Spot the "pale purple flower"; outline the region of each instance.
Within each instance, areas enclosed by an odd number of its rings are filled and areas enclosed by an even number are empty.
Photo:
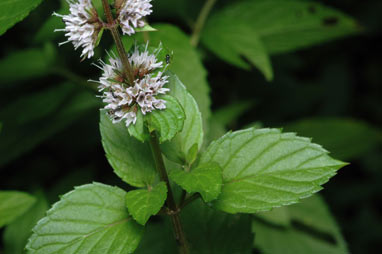
[[[151,0],[126,0],[122,6],[119,12],[118,19],[119,23],[120,23],[123,34],[131,35],[135,33],[135,28],[139,28],[144,26],[145,24],[143,20],[144,17],[152,13],[152,10]]]

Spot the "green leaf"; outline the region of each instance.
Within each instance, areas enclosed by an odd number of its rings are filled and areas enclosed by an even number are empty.
[[[188,163],[192,163],[196,156],[203,142],[203,134],[202,117],[195,100],[178,78],[176,75],[168,72],[167,74],[170,76],[167,86],[170,90],[169,94],[176,98],[184,110],[185,114],[185,119],[183,129],[180,133],[177,134],[173,140],[162,144],[162,149],[167,158],[182,164]],[[187,158],[190,152],[196,153]],[[193,147],[194,151],[190,151]]]
[[[66,253],[64,254],[79,253],[88,254],[123,253],[132,253],[138,245],[143,233],[143,228],[134,221],[129,215],[125,206],[125,198],[126,192],[119,188],[96,183],[81,186],[63,196],[59,202],[55,203],[48,212],[46,217],[39,221],[33,230],[33,233],[26,248],[30,254],[53,254]]]
[[[0,191],[0,228],[10,223],[26,212],[35,202],[37,200],[32,196],[26,193],[15,191]]]
[[[310,118],[287,124],[285,130],[290,131],[294,131],[301,135],[313,137],[314,141],[322,145],[327,149],[335,156],[341,159],[346,160],[360,158],[381,142],[382,133],[372,126],[363,121],[347,118]]]
[[[298,137],[293,133],[282,133],[277,129],[250,129],[229,133],[211,144],[202,156],[200,163],[217,162],[223,170],[223,183],[222,192],[219,197],[214,203],[215,208],[230,213],[252,213],[269,210],[275,207],[292,204],[303,198],[307,197],[322,189],[321,185],[327,182],[329,178],[335,175],[337,170],[347,164],[328,157],[328,152],[318,145],[312,143],[306,138]]]
[[[149,218],[153,215],[157,214],[163,205],[167,197],[167,188],[165,182],[161,182],[156,185],[152,187],[150,186],[146,189],[133,190],[128,192],[126,196],[126,205],[130,214],[131,214],[136,221],[142,225],[145,225]]]
[[[250,1],[238,1],[211,16],[204,29],[201,38],[203,43],[212,51],[223,59],[239,67],[246,68],[250,67],[240,56],[244,56],[253,64],[261,70],[268,79],[272,79],[272,74],[269,60],[267,55],[291,51],[303,48],[356,33],[360,31],[359,27],[355,21],[346,15],[336,10],[315,2],[298,0],[264,0]]]
[[[45,214],[48,209],[48,203],[46,199],[41,195],[39,195],[36,203],[27,211],[26,211],[25,215],[20,217],[16,220],[7,226],[5,230],[3,235],[4,249],[4,254],[22,254],[26,252],[24,250],[27,243],[28,238],[32,235],[32,229],[36,224]]]
[[[0,60],[0,68],[1,70],[0,75],[1,83],[11,83],[19,81],[23,81],[28,80],[32,78],[36,78],[41,77],[49,73],[56,54],[55,49],[52,44],[46,44],[45,48],[33,48],[14,52],[8,55]]]
[[[168,141],[174,138],[176,134],[182,131],[184,125],[185,115],[184,111],[177,99],[169,95],[164,95],[159,97],[166,101],[166,109],[162,110],[157,110],[153,111],[147,115],[148,123],[150,132],[154,130],[158,131],[159,135],[159,139],[161,143]]]
[[[134,138],[129,135],[128,130],[123,122],[114,125],[105,112],[101,111],[100,122],[100,130],[102,138],[102,143],[108,160],[114,171],[122,180],[135,187],[144,187],[153,184],[158,178],[154,160],[148,142],[143,143]]]
[[[147,23],[142,27],[135,28],[135,32],[153,32],[158,30],[152,27],[148,24]]]
[[[275,208],[270,211],[256,213],[256,217],[274,225],[285,226],[289,226],[291,222],[290,214],[288,208],[291,206],[282,206],[284,207],[279,207]]]
[[[210,109],[209,86],[207,82],[207,73],[195,48],[190,45],[190,37],[187,35],[177,27],[169,24],[156,24],[152,26],[159,31],[150,33],[150,45],[156,45],[161,42],[173,52],[173,56],[169,70],[177,74],[179,78],[184,84],[195,99],[202,114],[204,130],[206,131],[208,122],[207,120],[210,115]],[[143,41],[143,34],[137,34],[137,39]],[[130,37],[123,37],[128,39]]]
[[[28,14],[42,2],[42,0],[11,0],[7,1],[4,1],[0,2],[0,35],[4,34],[8,29],[28,16]]]
[[[135,124],[131,124],[128,128],[128,130],[129,134],[137,139],[142,142],[146,141],[149,137],[150,134],[149,133],[144,121],[144,118],[142,113],[139,109],[137,112],[137,119]]]
[[[64,129],[77,120],[85,113],[98,107],[99,102],[92,93],[77,86],[67,83],[55,85],[40,92],[21,97],[9,105],[7,105],[0,110],[0,117],[3,121],[3,130],[0,134],[0,155],[0,167],[10,162],[14,159],[32,149],[53,135]]]
[[[255,234],[255,238],[254,245],[265,253],[280,254],[295,254],[316,253],[340,254],[350,253],[347,249],[346,244],[335,221],[332,217],[324,201],[318,195],[314,195],[298,204],[286,207],[289,215],[293,223],[284,227],[276,227],[263,221],[254,219],[252,225],[252,229]]]
[[[203,198],[205,202],[209,202],[217,198],[221,192],[222,184],[222,169],[215,163],[200,165],[197,168],[193,169],[189,172],[184,171],[175,169],[170,171],[169,178],[179,185],[189,193],[199,192]]]

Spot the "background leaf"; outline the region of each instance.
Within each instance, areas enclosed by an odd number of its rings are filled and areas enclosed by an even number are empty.
[[[209,202],[216,199],[221,192],[222,182],[222,169],[216,164],[207,164],[203,165],[200,165],[188,172],[186,171],[175,169],[170,171],[169,178],[179,185],[189,193],[198,192],[201,194],[205,202]]]
[[[198,152],[203,142],[203,134],[202,117],[197,104],[195,100],[178,78],[175,74],[169,73],[170,77],[169,82],[167,86],[170,90],[169,94],[176,98],[180,104],[183,108],[185,113],[185,119],[183,128],[181,132],[177,134],[173,140],[169,142],[163,143],[161,146],[166,157],[176,162],[183,164],[186,162],[191,163],[191,161],[186,159],[189,153],[192,146],[196,145],[196,152]],[[191,157],[190,160],[195,159]]]
[[[4,34],[7,30],[8,29],[18,22],[19,22],[24,19],[28,15],[30,11],[37,7],[42,1],[43,0],[10,0],[8,1],[2,1],[0,4],[0,35]]]
[[[0,191],[0,228],[10,223],[26,212],[35,202],[37,200],[32,196],[26,193],[15,191]]]
[[[333,159],[327,155],[328,152],[318,145],[311,143],[309,139],[298,137],[292,133],[282,133],[277,129],[250,129],[229,133],[211,144],[202,156],[200,163],[217,162],[223,170],[223,183],[222,192],[214,204],[217,209],[231,213],[243,212],[252,213],[271,209],[271,208],[294,203],[322,189],[321,185],[328,181],[344,163]]]
[[[94,254],[99,253],[132,253],[138,245],[143,232],[143,228],[137,224],[129,216],[125,207],[125,198],[126,192],[118,188],[96,183],[81,186],[66,194],[48,211],[47,216],[40,221],[33,230],[33,234],[27,246],[28,253],[35,253],[52,254],[63,253],[67,254],[74,253],[90,253]]]
[[[346,244],[335,221],[331,215],[325,203],[319,195],[315,195],[307,199],[302,200],[301,203],[285,207],[288,212],[291,222],[291,224],[285,227],[279,227],[260,220],[254,219],[252,225],[252,229],[255,234],[255,238],[254,242],[255,246],[265,253],[283,254],[294,253],[292,254],[319,253],[344,254],[349,252],[347,249]],[[274,221],[276,219],[270,219]]]
[[[156,130],[159,134],[159,139],[161,143],[163,142],[172,140],[176,134],[182,131],[184,125],[185,115],[184,111],[182,107],[176,98],[169,95],[164,95],[160,97],[160,98],[166,101],[166,109],[162,110],[155,110],[148,114],[147,115],[146,119],[148,119],[149,129],[152,128]]]
[[[153,215],[157,214],[163,205],[167,197],[167,188],[165,182],[161,182],[153,186],[151,186],[147,189],[142,189],[129,191],[126,195],[126,205],[130,214],[131,214],[136,221],[142,225],[145,225],[149,218]]]

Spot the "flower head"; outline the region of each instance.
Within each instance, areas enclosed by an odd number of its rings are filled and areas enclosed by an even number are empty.
[[[123,76],[123,68],[121,60],[114,56],[110,56],[108,65],[101,60],[99,68],[103,69],[103,74],[100,79],[99,91],[103,92],[103,102],[107,104],[105,107],[114,124],[123,120],[125,120],[127,128],[131,124],[135,124],[139,109],[144,115],[157,109],[161,110],[166,108],[166,101],[156,97],[159,95],[168,93],[169,89],[163,86],[168,82],[168,76],[164,75],[162,71],[157,71],[158,68],[163,68],[163,62],[158,62],[156,55],[160,52],[158,50],[151,54],[147,51],[147,45],[144,51],[140,52],[137,47],[128,57],[134,72],[134,84],[129,84]]]
[[[131,35],[135,33],[135,28],[142,27],[145,25],[143,18],[148,15],[152,13],[152,10],[151,0],[126,0],[119,11],[118,20],[122,28],[123,34]]]
[[[94,54],[94,49],[99,33],[101,29],[102,25],[98,18],[98,15],[95,8],[93,6],[91,0],[67,0],[70,6],[70,14],[66,15],[62,15],[55,13],[52,14],[62,18],[65,24],[65,29],[57,29],[54,31],[61,31],[66,32],[65,36],[68,37],[67,41],[63,42],[58,45],[61,45],[70,42],[72,42],[76,50],[79,46],[83,48],[82,52],[81,57],[87,58],[91,58]]]

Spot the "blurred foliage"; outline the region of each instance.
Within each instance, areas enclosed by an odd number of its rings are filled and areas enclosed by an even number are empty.
[[[170,69],[176,73],[196,99],[202,112],[204,122],[209,123],[207,141],[219,137],[228,129],[234,130],[247,126],[264,126],[281,127],[304,136],[311,136],[315,142],[332,152],[333,156],[351,163],[330,182],[322,193],[339,224],[351,253],[377,253],[381,247],[380,238],[382,231],[382,187],[381,136],[382,116],[381,95],[381,53],[382,21],[380,17],[382,1],[330,0],[314,1],[314,9],[309,1],[296,1],[303,7],[301,12],[287,12],[293,1],[235,0],[219,0],[208,19],[198,47],[194,48],[189,43],[191,32],[204,0],[154,0],[154,12],[148,21],[160,31],[148,34],[151,42],[156,46],[161,40],[166,48],[174,52]],[[0,3],[0,34],[4,33],[0,42],[0,184],[2,190],[19,190],[31,193],[43,189],[44,194],[37,194],[38,200],[30,209],[34,215],[11,224],[4,232],[1,248],[7,253],[23,253],[14,243],[24,243],[27,235],[16,235],[15,231],[28,230],[53,201],[76,185],[97,181],[120,185],[120,181],[113,173],[105,158],[98,127],[100,102],[95,96],[94,85],[86,80],[98,78],[99,70],[89,65],[96,60],[79,61],[79,52],[74,52],[72,45],[58,47],[57,43],[66,40],[62,33],[54,33],[53,29],[63,26],[59,19],[51,16],[52,12],[65,13],[67,9],[66,1],[44,1],[22,22],[15,24],[37,5],[28,6],[25,1],[19,1],[12,7],[20,10],[18,17],[10,17],[4,12],[6,1]],[[290,224],[291,213],[306,226],[305,215],[292,206],[287,208],[287,212],[274,210],[277,221],[270,221],[260,215],[253,221],[253,227],[265,227],[273,235],[286,233],[299,234],[295,224]],[[161,237],[172,234],[166,226],[163,233],[162,220],[150,226],[137,253],[155,253],[144,249],[144,242]],[[236,230],[228,221],[239,221],[240,229],[250,232],[249,218],[222,215],[215,218],[224,226]],[[94,59],[106,57],[104,50],[111,48],[112,42],[109,33],[105,33]],[[339,230],[329,217],[331,226],[317,230],[325,236]],[[233,34],[231,28],[240,23],[240,30],[251,35],[241,39],[242,34]],[[244,247],[253,242],[253,235],[248,239],[235,239],[236,244]],[[185,227],[192,228],[187,221],[195,212],[184,212]],[[202,231],[207,237],[210,232],[218,234],[218,229],[205,227]],[[230,248],[228,239],[227,246],[209,246],[212,252],[221,253],[219,247]],[[264,237],[257,242],[255,236],[255,246],[268,247]],[[164,242],[156,240],[150,247],[162,248]],[[355,33],[359,35],[334,41],[332,39]],[[190,230],[191,242],[200,233]],[[266,81],[263,75],[254,66],[259,69],[271,82]],[[204,228],[206,221],[197,221]],[[142,34],[137,34],[137,40],[142,40]],[[208,218],[210,211],[202,211]],[[217,42],[212,40],[217,36],[221,38]],[[271,2],[278,8],[272,8]],[[327,225],[323,222],[318,227]],[[326,208],[321,212],[327,214]]]

